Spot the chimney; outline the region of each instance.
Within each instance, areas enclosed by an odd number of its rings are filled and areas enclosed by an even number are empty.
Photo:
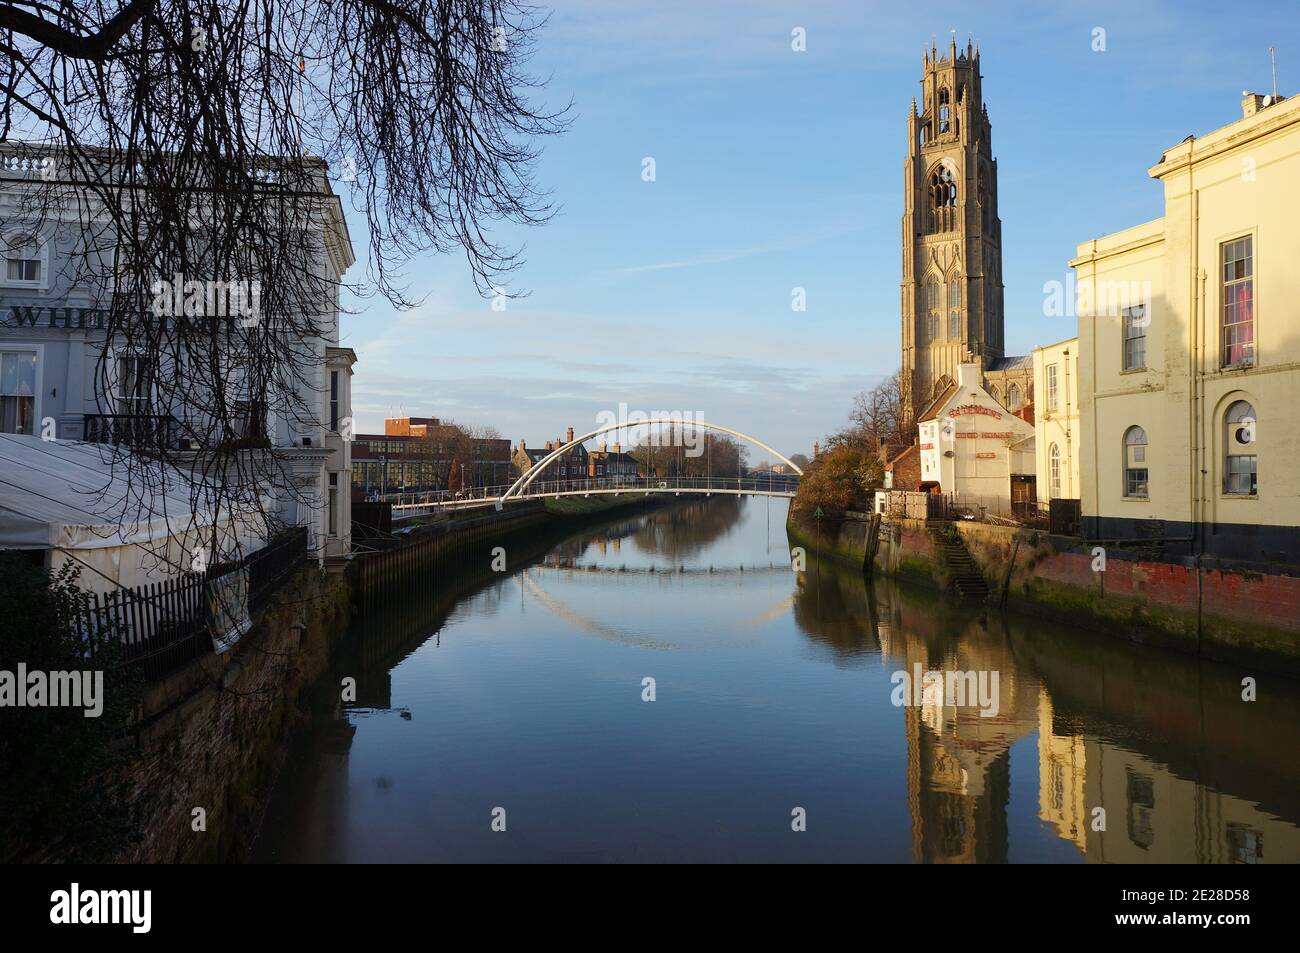
[[[1249,118],[1264,109],[1283,101],[1286,97],[1276,93],[1269,95],[1258,94],[1243,90],[1241,103],[1243,118]]]
[[[526,450],[526,446],[525,439],[521,438],[519,442],[519,450],[523,451]]]
[[[574,439],[574,430],[572,426],[567,429],[567,434],[566,443],[572,443]]]
[[[554,449],[551,441],[548,440],[546,443],[545,448],[548,452]]]

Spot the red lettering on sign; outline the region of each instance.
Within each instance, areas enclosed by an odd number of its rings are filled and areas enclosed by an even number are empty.
[[[996,419],[1001,419],[1003,415],[997,411],[978,405],[961,405],[949,411],[948,416],[954,418],[965,415],[972,415],[976,414],[990,416]]]

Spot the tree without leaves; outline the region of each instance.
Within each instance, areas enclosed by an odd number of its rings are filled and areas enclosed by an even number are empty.
[[[265,486],[293,487],[293,476],[263,438],[266,422],[275,421],[283,438],[318,425],[322,353],[308,344],[331,331],[338,300],[341,213],[327,176],[348,181],[369,242],[368,280],[358,285],[401,306],[413,304],[400,284],[400,264],[416,252],[462,250],[482,294],[520,264],[517,253],[490,240],[489,227],[500,219],[534,225],[552,212],[531,178],[539,139],[564,128],[564,113],[537,111],[526,99],[537,84],[524,72],[541,19],[534,9],[512,0],[161,0],[0,0],[0,150],[7,186],[22,196],[0,226],[60,237],[75,249],[57,279],[108,314],[94,375],[103,414],[118,411],[107,395],[122,391],[121,355],[139,360],[137,413],[183,413],[182,432],[204,449],[178,474],[190,484],[193,522],[202,511],[262,510]],[[261,285],[256,321],[248,326],[202,308],[168,330],[157,320],[158,282],[178,275],[187,280],[243,280]],[[121,502],[123,521],[150,508],[160,483],[177,475],[113,444],[113,466],[127,471],[132,498]],[[160,454],[176,449],[169,435],[130,433]]]
[[[793,506],[797,513],[808,514],[820,507],[824,514],[841,514],[844,510],[869,508],[871,491],[882,483],[884,459],[914,442],[914,423],[908,416],[900,372],[896,372],[871,389],[856,395],[850,417],[850,425],[826,438],[823,452],[805,468]]]

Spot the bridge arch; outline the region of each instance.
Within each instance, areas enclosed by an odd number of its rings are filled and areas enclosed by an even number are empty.
[[[755,437],[727,427],[698,420],[685,421],[678,418],[652,418],[632,423],[625,421],[605,425],[578,437],[558,447],[520,476],[496,502],[496,510],[502,509],[507,499],[518,494],[535,480],[546,469],[576,444],[580,444],[610,431],[662,424],[667,424],[683,428],[687,426],[712,430],[736,437],[765,450],[781,460],[802,477],[803,471],[786,456]]]

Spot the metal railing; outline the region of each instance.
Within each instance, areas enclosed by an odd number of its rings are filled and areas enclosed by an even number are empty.
[[[765,475],[754,477],[682,477],[594,478],[582,480],[536,480],[510,499],[524,499],[564,495],[612,495],[639,493],[697,493],[760,494],[792,497],[799,483],[796,476]],[[478,505],[495,502],[508,490],[510,484],[470,488],[459,491],[441,491],[389,494],[381,498],[393,504],[394,513]]]
[[[307,527],[296,527],[283,533],[236,564],[224,564],[204,572],[187,572],[166,581],[119,589],[106,593],[86,593],[77,623],[81,631],[115,635],[123,641],[125,663],[138,666],[147,682],[162,678],[214,649],[208,622],[208,584],[242,568],[248,571],[248,607],[250,614],[263,608],[282,583],[307,561]]]
[[[178,447],[181,434],[180,422],[172,415],[89,414],[84,417],[84,440],[89,443],[120,445],[142,448],[173,449]]]

